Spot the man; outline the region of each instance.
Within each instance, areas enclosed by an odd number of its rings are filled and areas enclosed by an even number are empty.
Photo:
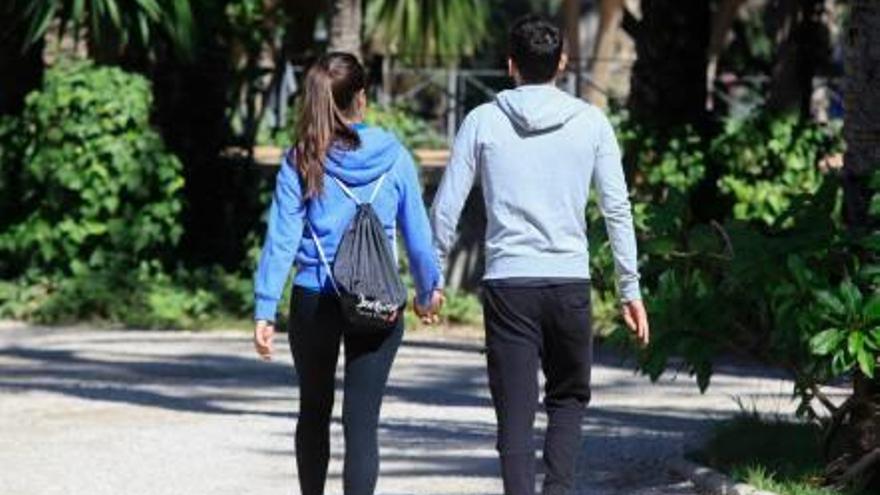
[[[585,213],[591,182],[595,185],[613,249],[625,321],[642,343],[647,343],[649,331],[646,312],[641,301],[633,225],[619,149],[611,126],[600,110],[557,89],[554,83],[566,64],[559,28],[541,17],[530,16],[517,21],[510,32],[508,66],[518,88],[500,93],[494,101],[476,108],[465,119],[456,138],[449,163],[430,212],[439,256],[444,263],[453,244],[460,213],[477,175],[487,204],[486,265],[483,289],[489,383],[498,421],[498,443],[505,494],[510,495],[535,495],[535,451],[532,440],[538,397],[538,365],[542,367],[546,380],[544,402],[548,418],[543,457],[547,469],[542,493],[550,495],[569,493],[573,486],[583,415],[590,396],[592,348],[589,266]]]

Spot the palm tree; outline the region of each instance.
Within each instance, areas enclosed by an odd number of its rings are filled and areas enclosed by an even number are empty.
[[[27,25],[25,43],[32,44],[41,40],[54,21],[58,21],[62,33],[71,30],[76,37],[81,31],[85,31],[90,52],[93,57],[100,61],[114,60],[132,49],[148,51],[157,34],[164,34],[181,55],[188,56],[192,53],[193,23],[190,0],[11,0],[12,10],[20,21]]]
[[[367,35],[371,42],[382,49],[385,53],[396,54],[415,62],[422,62],[434,57],[442,58],[448,62],[453,62],[461,56],[471,55],[488,34],[488,9],[486,0],[369,0],[367,8]]]
[[[328,47],[331,51],[344,51],[360,55],[362,46],[363,8],[363,0],[332,0],[331,10],[330,35]]]

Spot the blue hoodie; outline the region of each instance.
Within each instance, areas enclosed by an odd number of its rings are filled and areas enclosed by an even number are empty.
[[[494,101],[476,108],[465,119],[455,140],[450,161],[434,200],[432,217],[436,246],[440,259],[445,260],[452,248],[461,211],[472,186],[478,177],[487,206],[486,269],[484,279],[539,278],[589,279],[589,255],[587,241],[586,209],[591,184],[596,188],[613,252],[621,300],[629,301],[641,298],[633,222],[619,149],[612,126],[600,110],[549,85],[523,85],[500,93]]]
[[[394,135],[379,128],[358,124],[354,127],[361,138],[361,146],[354,150],[331,149],[325,162],[326,171],[323,194],[305,201],[295,165],[286,156],[277,175],[275,192],[269,214],[268,231],[255,277],[255,319],[274,321],[278,303],[295,259],[297,269],[294,284],[315,291],[333,292],[327,271],[320,260],[317,249],[306,225],[313,227],[329,261],[332,265],[343,232],[354,217],[356,205],[329,176],[339,179],[363,201],[368,201],[378,178],[388,173],[372,204],[396,252],[396,233],[398,222],[403,237],[420,302],[426,303],[432,291],[439,286],[441,277],[438,262],[432,247],[431,233],[415,165],[411,156]]]

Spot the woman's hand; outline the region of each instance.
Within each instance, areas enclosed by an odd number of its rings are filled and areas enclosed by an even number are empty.
[[[417,298],[414,299],[413,309],[416,314],[420,319],[423,324],[428,325],[439,323],[440,319],[439,313],[445,302],[445,295],[441,289],[435,289],[432,294],[429,305],[426,308],[420,305]]]
[[[274,323],[264,320],[258,320],[256,323],[254,333],[254,342],[255,350],[262,359],[267,361],[271,360],[271,356],[273,349],[273,339],[275,331],[274,327]]]
[[[629,328],[635,335],[640,344],[645,345],[649,344],[650,338],[650,332],[647,313],[642,300],[632,300],[624,303],[622,310],[624,321]]]

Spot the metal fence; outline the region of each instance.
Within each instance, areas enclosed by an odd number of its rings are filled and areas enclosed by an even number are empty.
[[[376,81],[381,81],[371,87],[371,97],[381,104],[406,107],[433,124],[437,130],[451,142],[461,121],[472,108],[483,102],[491,100],[498,91],[512,87],[513,83],[506,70],[450,67],[404,67],[385,64]],[[282,66],[258,83],[262,104],[267,107],[259,109],[260,118],[269,119],[269,126],[281,126],[285,124],[290,101],[299,92],[305,69],[301,66]],[[599,88],[594,84],[589,70],[568,70],[558,80],[559,88],[578,96],[585,88],[592,88],[613,99],[624,95],[611,93],[605,88]],[[618,60],[614,62],[617,71],[628,71],[633,61]]]

